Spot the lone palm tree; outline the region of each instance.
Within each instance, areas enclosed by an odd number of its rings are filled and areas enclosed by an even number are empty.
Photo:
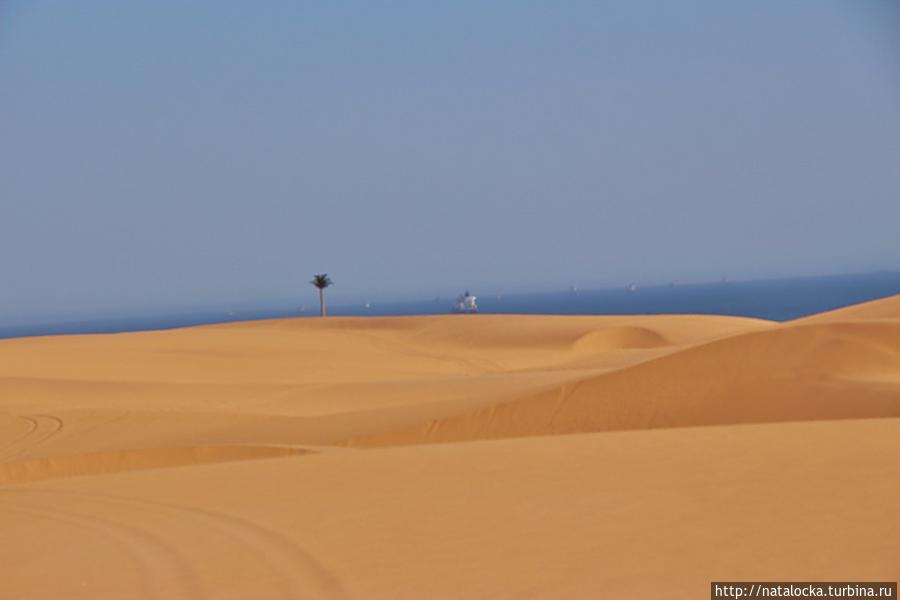
[[[310,283],[319,290],[320,310],[320,315],[325,318],[326,315],[326,308],[324,296],[324,290],[333,284],[333,282],[325,272],[320,274],[315,274]]]

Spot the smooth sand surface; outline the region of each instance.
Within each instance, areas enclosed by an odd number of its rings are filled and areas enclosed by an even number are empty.
[[[710,580],[898,580],[900,568],[900,296],[782,324],[734,317],[698,316],[577,317],[460,315],[431,317],[287,319],[125,334],[46,337],[0,341],[0,599],[210,598],[707,598]]]

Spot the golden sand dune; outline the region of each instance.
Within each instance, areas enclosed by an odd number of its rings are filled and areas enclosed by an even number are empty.
[[[50,337],[0,341],[0,598],[460,598],[705,597],[710,580],[896,580],[900,575],[900,484],[900,296],[784,324],[742,318],[686,315],[625,317],[474,316],[273,320],[130,334]]]
[[[718,427],[563,436],[364,451],[133,472],[112,476],[74,478],[0,488],[0,564],[11,566],[0,581],[1,597],[318,598],[463,598],[706,597],[710,579],[896,580],[900,554],[900,521],[895,517],[900,498],[900,419],[877,420]]]
[[[831,321],[865,319],[900,319],[900,295],[898,295],[822,313],[805,318],[797,321]]]
[[[900,372],[900,322],[874,322],[780,327],[710,342],[598,374],[580,375],[552,388],[506,402],[494,403],[472,412],[435,419],[403,430],[386,432],[353,441],[359,445],[385,445],[631,429],[823,419],[875,417],[900,417],[897,376]]]

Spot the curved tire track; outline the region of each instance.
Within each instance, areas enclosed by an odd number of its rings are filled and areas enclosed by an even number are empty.
[[[4,455],[9,451],[14,449],[24,440],[31,436],[33,432],[37,429],[38,425],[37,421],[29,417],[18,415],[8,415],[28,423],[28,429],[24,434],[0,447],[0,460],[3,460]]]
[[[70,526],[89,531],[111,540],[125,555],[134,566],[140,585],[139,591],[129,587],[129,594],[137,592],[137,597],[164,600],[172,597],[171,590],[177,590],[178,597],[203,599],[208,597],[199,585],[199,581],[185,556],[172,544],[160,536],[139,527],[93,514],[88,515],[70,509],[62,510],[44,505],[32,505],[26,508],[15,506],[4,506],[3,510]]]
[[[55,415],[43,414],[33,414],[29,415],[14,415],[29,424],[29,429],[24,435],[0,449],[0,456],[11,451],[13,452],[1,458],[5,461],[16,460],[29,450],[44,444],[51,438],[62,432],[65,427],[64,421]]]
[[[210,510],[156,501],[142,500],[115,495],[64,490],[35,490],[22,490],[26,493],[80,497],[104,502],[165,519],[189,519],[202,531],[211,529],[230,540],[256,562],[261,571],[270,573],[273,588],[267,595],[256,586],[253,593],[259,597],[293,600],[305,598],[342,600],[348,597],[337,577],[332,573],[314,556],[297,545],[294,541],[279,533],[237,516]],[[0,491],[15,492],[20,490],[8,489]],[[193,598],[200,596],[188,595]]]

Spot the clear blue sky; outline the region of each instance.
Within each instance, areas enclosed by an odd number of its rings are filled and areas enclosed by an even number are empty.
[[[0,321],[117,309],[167,309],[214,303],[315,302],[308,276],[324,269],[336,279],[333,301],[450,294],[465,287],[493,292],[566,286],[817,274],[900,267],[900,11],[892,0],[529,2],[330,2],[203,0],[0,0]]]

